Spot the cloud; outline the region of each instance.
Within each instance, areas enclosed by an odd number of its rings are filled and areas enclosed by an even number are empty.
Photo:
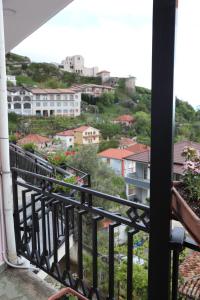
[[[81,54],[85,57],[85,66],[92,66],[97,65],[101,69],[107,69],[111,71],[112,75],[124,76],[133,75],[137,77],[137,84],[150,87],[151,79],[151,44],[152,36],[151,32],[152,28],[152,0],[127,0],[123,2],[120,0],[103,0],[99,1],[95,0],[75,0],[59,14],[20,44],[14,51],[27,56],[36,61],[59,62],[68,55]],[[175,92],[181,98],[187,100],[195,106],[200,105],[199,96],[199,79],[200,61],[199,57],[200,49],[199,33],[200,23],[199,13],[200,9],[200,5],[199,0],[179,0],[178,35],[176,57],[176,69]]]

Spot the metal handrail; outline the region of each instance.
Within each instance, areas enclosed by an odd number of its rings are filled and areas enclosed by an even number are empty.
[[[17,145],[10,143],[10,151],[11,155],[16,155],[23,159],[25,159],[29,161],[35,165],[36,172],[37,174],[37,168],[39,168],[45,172],[53,174],[60,174],[65,177],[69,177],[73,175],[75,171],[76,175],[78,174],[77,183],[82,182],[87,185],[90,186],[90,175],[82,171],[70,166],[66,165],[66,168],[70,170],[68,171],[60,167],[53,165],[46,160],[42,155],[37,154],[26,151]],[[15,166],[20,168],[22,166],[16,165],[17,159],[16,157],[13,165],[12,160],[11,158],[11,167]],[[83,182],[86,180],[88,182]]]
[[[14,212],[16,242],[18,255],[22,255],[31,262],[63,284],[70,287],[90,299],[94,295],[98,299],[102,299],[98,283],[98,261],[100,259],[98,248],[98,232],[101,228],[100,223],[103,219],[107,219],[111,221],[108,228],[108,236],[109,244],[106,262],[108,269],[107,275],[108,287],[108,299],[114,299],[115,273],[115,228],[121,225],[128,225],[127,240],[126,246],[127,250],[127,299],[131,299],[133,290],[132,281],[132,276],[134,275],[133,258],[133,253],[134,235],[141,231],[149,233],[150,223],[149,218],[150,208],[145,205],[110,195],[85,187],[63,182],[53,178],[13,167],[12,169],[13,179],[13,190]],[[177,296],[178,288],[179,255],[184,247],[199,251],[200,249],[193,241],[186,238],[182,231],[172,235],[172,239],[169,243],[170,250],[173,255],[172,264],[172,294]],[[84,257],[83,252],[85,249],[83,235],[88,236],[88,232],[84,232],[84,221],[85,216],[91,223],[91,246],[92,251],[87,254],[92,256],[92,267],[93,281],[91,286],[84,274]],[[77,270],[75,274],[70,267],[70,237],[77,246]],[[65,254],[66,262],[64,271],[61,272],[58,256],[58,250],[62,243],[65,249]],[[119,208],[119,213],[110,209],[99,207],[98,203],[96,199],[101,199],[105,203],[122,205]],[[64,187],[73,192],[73,197],[70,192],[63,194],[55,193],[52,188],[54,185]],[[27,176],[35,179],[34,183],[20,181],[19,179],[23,174]],[[20,205],[18,198],[20,191],[22,194],[22,208]],[[174,295],[172,299],[177,300]]]

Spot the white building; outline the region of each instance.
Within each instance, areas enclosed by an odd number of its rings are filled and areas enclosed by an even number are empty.
[[[7,75],[7,82],[11,82],[15,87],[16,85],[16,77],[12,75]]]
[[[25,115],[33,115],[33,96],[31,92],[23,87],[11,87],[7,89],[7,96],[8,108],[8,112],[15,112],[16,114]]]
[[[75,55],[73,56],[67,56],[62,62],[63,69],[68,72],[75,73],[79,74],[79,75],[91,77],[96,77],[96,75],[98,72],[98,67],[93,67],[89,68],[84,66],[84,60],[83,56],[79,55]]]
[[[74,147],[74,130],[67,130],[62,132],[56,133],[55,138],[60,140],[61,141],[63,145],[66,149]]]
[[[97,76],[101,77],[102,83],[103,83],[107,82],[110,78],[110,72],[105,70],[102,71],[97,73]]]
[[[13,88],[8,88],[8,111],[23,115],[31,115],[44,116],[46,117],[56,115],[74,117],[81,115],[81,93],[68,89],[42,89],[36,88],[32,89],[28,89],[21,87],[15,87]]]
[[[77,92],[78,91],[82,93],[83,94],[85,94],[96,97],[100,97],[103,93],[107,93],[109,92],[114,93],[115,91],[116,90],[112,87],[103,85],[92,84],[88,83],[90,84],[73,85],[70,89]]]
[[[98,155],[103,162],[104,162],[113,169],[116,174],[116,175],[123,176],[127,176],[125,175],[131,171],[134,172],[135,170],[135,163],[126,160],[126,157],[128,157],[134,152],[129,151],[126,149],[119,149],[109,148],[111,149],[107,149],[99,153]]]

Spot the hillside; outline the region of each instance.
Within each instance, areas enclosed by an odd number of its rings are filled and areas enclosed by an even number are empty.
[[[136,92],[130,96],[125,89],[123,79],[120,80],[114,96],[108,94],[98,98],[89,97],[86,95],[82,95],[82,115],[74,119],[62,117],[55,117],[47,118],[14,116],[11,113],[9,126],[11,134],[17,130],[24,132],[29,132],[53,135],[55,132],[85,124],[89,124],[101,130],[104,139],[119,139],[120,136],[132,137],[137,135],[139,141],[148,144],[150,143],[150,128],[151,90],[141,87],[136,87]],[[18,85],[58,88],[56,87],[68,87],[75,83],[93,83],[100,84],[100,78],[90,77],[81,77],[76,74],[65,72],[56,67],[54,64],[44,63],[34,63],[27,57],[10,53],[6,55],[8,75],[16,75]],[[200,143],[200,111],[196,111],[188,102],[176,99],[176,120],[175,135],[176,141],[185,140],[192,140]],[[135,124],[130,128],[125,128],[119,125],[113,125],[110,121],[121,114],[132,114],[135,118]]]
[[[102,80],[98,77],[82,77],[77,74],[67,72],[58,68],[56,65],[48,63],[37,63],[33,62],[27,57],[19,55],[12,53],[7,53],[6,58],[7,74],[16,76],[17,85],[32,86],[37,86],[43,88],[61,88],[68,87],[75,83],[91,83],[100,84]]]

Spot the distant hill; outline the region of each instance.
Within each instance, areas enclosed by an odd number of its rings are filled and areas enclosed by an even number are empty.
[[[41,63],[31,62],[30,58],[16,54],[12,53],[8,53],[6,56],[6,60],[7,74],[11,75],[15,75],[17,80],[17,85],[32,86],[37,86],[45,88],[61,88],[68,87],[75,83],[88,83],[101,84],[101,78],[97,77],[84,77],[74,73],[70,73],[58,68],[56,65],[49,63]]]

